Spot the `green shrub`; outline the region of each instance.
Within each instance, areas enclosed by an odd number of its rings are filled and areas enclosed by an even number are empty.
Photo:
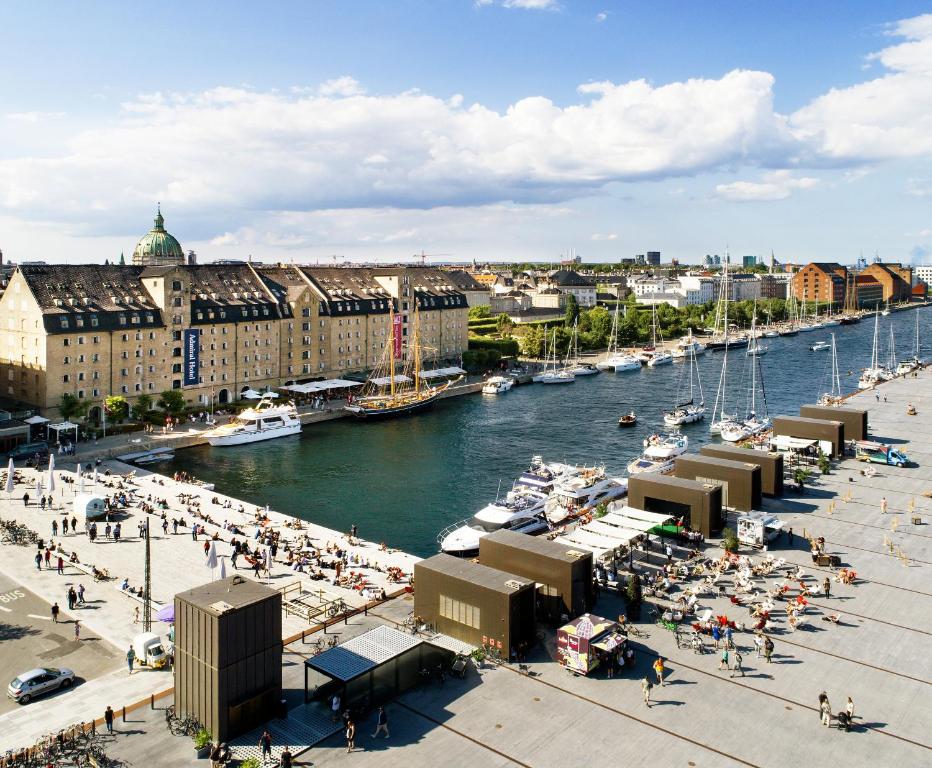
[[[258,758],[253,757],[249,757],[239,763],[240,768],[262,768],[262,764]]]
[[[479,336],[469,335],[469,350],[494,350],[498,352],[501,357],[515,357],[519,352],[519,347],[518,340],[512,337],[500,339],[492,339]]]
[[[212,736],[210,732],[202,728],[194,736],[194,744],[196,749],[201,749],[211,744],[212,742]]]
[[[725,527],[722,532],[722,545],[725,550],[732,552],[736,552],[739,546],[739,541],[735,532],[731,527]]]

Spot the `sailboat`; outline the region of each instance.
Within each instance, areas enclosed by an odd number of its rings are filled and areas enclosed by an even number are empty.
[[[721,373],[717,389],[716,398],[710,425],[710,434],[720,434],[722,428],[736,422],[737,414],[726,414],[727,386],[727,371],[729,340],[728,331],[727,304],[724,314],[725,335],[724,340],[724,350]]]
[[[831,350],[832,354],[831,369],[831,388],[829,392],[823,394],[819,397],[818,404],[825,406],[835,406],[840,404],[842,397],[836,347],[834,332],[831,336]]]
[[[750,438],[772,427],[772,422],[767,414],[766,397],[759,357],[755,355],[748,358],[751,369],[750,403],[745,419],[740,422],[734,422],[721,426],[720,437],[727,442],[737,442]],[[763,416],[758,416],[756,403],[758,378],[760,380],[761,396],[763,403]],[[752,338],[754,328],[752,324]]]
[[[896,374],[905,376],[922,366],[923,362],[920,356],[919,314],[920,313],[916,312],[916,322],[915,345],[915,349],[913,357],[905,359],[899,362],[896,368]]]
[[[690,350],[689,374],[689,398],[684,401],[679,394],[680,386],[678,386],[677,401],[671,411],[665,411],[663,415],[664,423],[670,426],[680,426],[685,424],[697,422],[703,419],[706,411],[695,350]],[[699,402],[695,403],[694,386],[694,378],[698,385]],[[682,385],[685,372],[685,368],[681,373],[679,385]]]
[[[544,384],[566,384],[575,382],[575,377],[573,373],[565,367],[561,368],[557,367],[556,329],[554,329],[552,337],[550,360],[545,362],[545,368],[541,375],[533,377],[533,381]]]
[[[767,353],[768,349],[767,345],[761,345],[759,340],[762,334],[756,330],[756,299],[753,306],[753,312],[752,329],[749,338],[748,347],[746,351],[746,356],[761,356]]]
[[[360,396],[344,407],[346,411],[361,419],[373,420],[411,414],[427,409],[438,399],[443,392],[462,378],[449,380],[438,386],[430,386],[421,374],[421,348],[419,334],[419,303],[416,298],[413,316],[412,355],[406,364],[402,366],[402,373],[397,373],[396,359],[402,355],[402,326],[394,311],[394,301],[389,301],[389,326],[392,330],[391,341],[387,346],[380,362],[373,371]]]
[[[578,331],[577,322],[574,322],[571,342],[565,367],[573,376],[584,376],[593,375],[599,373],[599,369],[590,363],[584,363],[579,360],[578,339]],[[568,358],[570,350],[572,353],[572,359]]]
[[[885,302],[885,306],[881,313],[884,316],[888,316],[890,313],[889,297]]]
[[[870,367],[864,370],[861,375],[858,382],[858,388],[861,390],[869,389],[873,387],[877,384],[890,379],[893,374],[884,367],[880,365],[879,358],[879,318],[881,313],[878,308],[875,312],[875,325],[872,346],[872,357]]]
[[[663,340],[662,334],[658,330],[656,310],[656,304],[652,306],[652,340],[651,344],[652,352],[646,363],[650,367],[673,363],[673,356],[663,348],[657,348],[657,338],[659,333],[662,346]]]
[[[727,347],[742,347],[747,345],[748,341],[747,337],[731,335],[728,325],[729,283],[728,270],[728,256],[723,266],[718,300],[713,327],[711,331],[711,337],[706,343],[706,348],[711,351],[723,350]]]
[[[634,370],[641,370],[641,361],[635,356],[622,352],[618,346],[618,333],[619,311],[620,304],[616,304],[610,336],[607,358],[597,363],[596,367],[601,370],[618,372]]]

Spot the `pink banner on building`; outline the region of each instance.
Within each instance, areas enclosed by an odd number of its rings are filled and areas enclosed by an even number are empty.
[[[402,355],[402,317],[396,314],[393,318],[393,340],[393,354],[395,359],[400,359]]]

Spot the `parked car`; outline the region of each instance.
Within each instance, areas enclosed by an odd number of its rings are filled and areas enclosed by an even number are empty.
[[[74,684],[74,672],[66,668],[36,668],[23,673],[17,677],[8,685],[7,696],[20,704],[26,704],[32,699],[58,689],[66,690]]]
[[[5,465],[11,457],[16,463],[27,461],[31,459],[36,459],[41,462],[48,460],[49,454],[49,447],[47,443],[41,442],[35,442],[31,443],[24,443],[15,447],[10,451],[4,454],[0,458]]]

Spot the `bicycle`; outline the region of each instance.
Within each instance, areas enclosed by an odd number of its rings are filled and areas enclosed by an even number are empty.
[[[348,606],[341,598],[331,603],[328,607],[327,611],[328,617],[333,618],[342,613],[348,612]]]

